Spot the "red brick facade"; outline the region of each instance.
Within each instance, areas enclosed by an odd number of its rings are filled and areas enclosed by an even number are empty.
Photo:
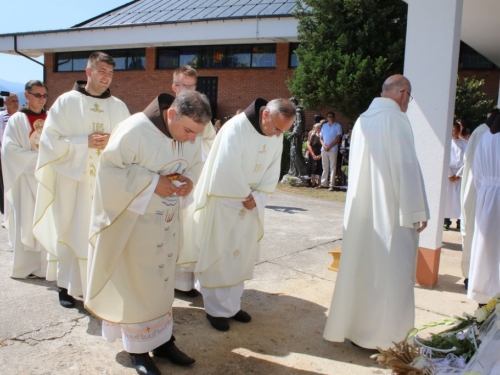
[[[198,69],[198,76],[203,77],[218,77],[218,88],[217,117],[222,118],[229,115],[235,114],[236,110],[246,108],[255,98],[260,97],[270,100],[276,98],[289,98],[291,95],[286,85],[286,81],[293,73],[293,69],[289,68],[289,43],[277,43],[276,50],[276,68],[238,69]],[[115,71],[111,90],[112,94],[125,102],[131,113],[142,111],[159,93],[164,92],[172,93],[171,89],[173,69],[156,69],[156,47],[146,48],[146,69],[142,71]],[[50,96],[47,104],[49,108],[57,97],[72,88],[75,80],[86,80],[85,72],[55,72],[55,58],[54,53],[45,53],[45,79],[49,88]],[[499,70],[488,72],[480,70],[464,70],[459,72],[460,77],[476,76],[478,78],[486,77],[485,91],[492,100],[498,96],[499,78]],[[320,111],[306,111],[306,128],[311,129],[313,125],[313,116],[318,113],[325,116],[329,109],[324,109]],[[346,130],[347,120],[337,113],[337,120]]]

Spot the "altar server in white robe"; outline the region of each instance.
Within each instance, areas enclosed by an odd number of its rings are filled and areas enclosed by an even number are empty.
[[[485,132],[481,138],[474,157],[473,176],[477,194],[477,199],[475,217],[475,229],[472,243],[468,291],[467,297],[481,304],[485,304],[500,290],[500,233],[498,224],[500,215],[500,114],[496,118],[489,131]]]
[[[196,90],[197,78],[197,70],[187,64],[174,71],[173,76],[172,91],[177,95],[182,92],[187,90],[192,91]],[[175,283],[175,289],[188,297],[196,297],[200,295],[195,288],[194,290],[194,266],[190,266],[186,267],[176,266]],[[200,145],[202,153],[202,161],[204,162],[211,149],[216,133],[210,120],[199,135],[201,139]],[[185,198],[189,201],[188,203],[193,201],[192,194]],[[187,213],[187,208],[182,212]]]
[[[454,121],[452,128],[452,140],[450,152],[450,162],[448,176],[448,181],[445,206],[444,221],[444,228],[449,229],[451,222],[451,218],[457,218],[457,228],[460,229],[461,209],[460,196],[461,198],[461,179],[464,167],[464,156],[467,145],[467,142],[459,137],[460,133],[460,124]]]
[[[172,334],[175,266],[182,244],[182,197],[189,195],[199,175],[202,164],[199,134],[212,116],[207,96],[194,91],[185,91],[174,98],[167,94],[162,94],[152,102],[144,112],[136,114],[120,124],[112,134],[109,144],[100,159],[92,214],[89,261],[89,282],[85,305],[90,312],[103,320],[103,337],[110,342],[121,336],[126,351],[130,354],[139,374],[160,374],[148,352],[153,352],[154,356],[166,358],[176,364],[185,366],[196,362],[175,346]]]
[[[215,329],[222,331],[228,331],[230,318],[243,322],[250,322],[251,316],[241,309],[241,298],[244,288],[244,281],[253,278],[254,263],[259,257],[260,242],[264,232],[264,214],[265,206],[275,188],[279,178],[283,140],[282,133],[290,129],[295,118],[295,106],[286,99],[274,99],[268,103],[262,99],[258,99],[244,111],[227,122],[218,134],[207,160],[194,194],[195,202],[189,207],[186,222],[186,242],[178,264],[196,263],[195,272],[197,289],[202,293],[208,320]]]
[[[89,226],[96,171],[100,155],[107,145],[109,134],[116,125],[130,116],[128,109],[124,103],[111,95],[109,88],[112,80],[115,61],[108,55],[101,52],[94,52],[90,55],[86,69],[87,81],[77,81],[73,89],[59,97],[50,110],[40,142],[40,154],[35,176],[39,182],[35,213],[34,234],[49,254],[49,263],[47,273],[47,280],[57,280],[60,304],[64,307],[75,307],[75,297],[84,295],[86,287]]]
[[[464,282],[467,289],[469,273],[471,248],[474,231],[475,214],[477,197],[477,192],[473,182],[473,170],[474,156],[480,140],[484,133],[488,131],[491,125],[499,113],[499,109],[494,109],[488,115],[486,122],[478,126],[473,132],[468,141],[464,157],[464,165],[461,182],[461,220],[462,250],[462,258],[461,263],[462,273],[465,279]]]
[[[403,75],[395,75],[388,78],[383,85],[380,98],[375,98],[366,112],[361,115],[353,128],[349,166],[349,188],[347,193],[341,258],[334,292],[323,338],[330,341],[342,342],[346,339],[359,346],[369,349],[381,348],[386,349],[405,338],[408,331],[414,327],[414,286],[418,241],[418,235],[427,225],[429,211],[420,167],[417,159],[411,125],[405,113],[411,98],[411,84]]]
[[[13,245],[14,251],[13,267],[11,277],[16,278],[26,278],[30,276],[45,277],[47,266],[47,254],[34,237],[32,232],[37,188],[37,182],[34,176],[36,164],[38,159],[38,151],[40,138],[47,114],[44,107],[48,97],[46,84],[37,80],[31,80],[25,86],[25,97],[27,101],[27,105],[11,116],[3,133],[2,150],[2,163],[5,192],[5,222],[9,235],[9,242]]]

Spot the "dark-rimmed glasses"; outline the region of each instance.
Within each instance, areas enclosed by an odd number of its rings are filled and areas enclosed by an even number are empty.
[[[43,94],[27,92],[28,94],[32,95],[36,98],[39,99],[43,98],[46,99],[48,98],[48,94],[47,93]]]

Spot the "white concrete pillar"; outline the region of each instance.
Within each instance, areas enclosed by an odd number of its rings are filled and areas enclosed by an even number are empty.
[[[413,128],[417,152],[424,178],[431,218],[425,231],[421,234],[417,272],[417,282],[423,285],[435,285],[437,281],[442,240],[445,198],[446,193],[451,142],[451,133],[455,99],[463,0],[408,0],[408,20],[405,55],[404,74],[411,81],[414,100],[410,104],[407,113]]]

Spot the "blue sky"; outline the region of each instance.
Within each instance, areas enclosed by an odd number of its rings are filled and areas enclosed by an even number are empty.
[[[72,26],[112,9],[129,2],[131,0],[86,0],[82,1],[76,0],[28,0],[14,1],[1,0],[0,11],[2,15],[2,22],[0,22],[0,34],[34,31],[64,29]],[[41,66],[21,56],[16,56],[0,53],[0,79],[23,84],[32,79],[42,79],[43,75]],[[37,60],[43,62],[43,56]]]

